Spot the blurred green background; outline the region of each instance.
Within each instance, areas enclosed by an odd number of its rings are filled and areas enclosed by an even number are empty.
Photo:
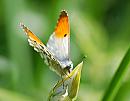
[[[45,43],[46,43],[49,37],[52,33],[55,27],[60,11],[64,9],[68,12],[69,16],[71,31],[71,57],[75,67],[82,60],[84,55],[88,56],[83,67],[79,92],[77,101],[101,101],[104,93],[109,84],[109,83],[119,64],[130,44],[130,0],[0,0],[0,101],[46,101],[50,90],[52,89],[54,85],[60,78],[45,65],[42,59],[37,52],[34,51],[33,48],[28,45],[27,39],[25,35],[19,26],[19,23],[22,22],[27,26]],[[115,101],[130,101],[130,75],[129,77],[130,69],[123,82],[121,87],[118,92],[114,100]]]

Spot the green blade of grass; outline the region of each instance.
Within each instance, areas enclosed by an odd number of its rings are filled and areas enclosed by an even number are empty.
[[[117,93],[122,83],[122,81],[125,77],[125,75],[127,72],[129,66],[128,66],[130,62],[130,46],[129,48],[121,62],[114,76],[111,81],[109,86],[106,92],[105,91],[105,95],[103,97],[102,101],[113,101],[115,96],[116,96]]]

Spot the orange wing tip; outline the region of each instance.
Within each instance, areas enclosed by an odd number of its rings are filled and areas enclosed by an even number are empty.
[[[70,28],[69,30],[69,24],[68,15],[66,11],[64,10],[61,11],[58,21],[57,20],[57,24],[55,29],[55,33],[57,37],[62,38],[67,36],[70,32],[69,33]]]
[[[21,21],[19,25],[19,26],[23,28],[24,25]]]
[[[67,18],[68,20],[68,15],[67,11],[63,10],[60,12],[60,15],[57,21],[57,24],[55,29],[57,29],[59,23],[62,18]]]
[[[20,25],[20,26],[27,35],[28,35],[28,32],[29,30],[21,21],[19,25]]]
[[[61,17],[68,17],[68,15],[67,11],[63,10],[62,9],[60,16]]]
[[[26,26],[21,22],[20,22],[19,26],[23,29],[25,29]]]
[[[32,33],[23,23],[20,23],[20,27],[24,30],[25,34],[27,35],[29,39],[29,43],[31,43],[30,40],[32,41],[32,40],[37,42],[39,44],[44,45],[40,40],[34,33],[33,35],[33,31]],[[32,44],[31,45],[32,47]]]

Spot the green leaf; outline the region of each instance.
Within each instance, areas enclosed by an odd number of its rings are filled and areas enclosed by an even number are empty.
[[[103,97],[102,101],[113,101],[122,83],[122,81],[125,77],[126,72],[127,73],[129,62],[130,64],[130,46],[124,57],[119,66],[119,67],[116,72],[112,80],[111,81],[109,86],[106,92],[105,93],[104,97]]]

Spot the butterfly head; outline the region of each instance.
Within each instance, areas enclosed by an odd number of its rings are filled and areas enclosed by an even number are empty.
[[[68,71],[71,72],[73,68],[73,64],[71,60],[66,60],[62,62],[61,61],[61,65],[63,69]]]

